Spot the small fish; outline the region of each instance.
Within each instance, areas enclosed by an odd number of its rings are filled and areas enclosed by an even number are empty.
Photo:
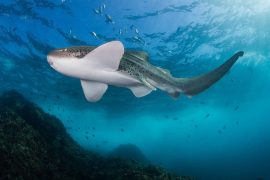
[[[144,43],[144,42],[139,36],[135,36],[134,35],[133,40],[140,43]]]
[[[103,11],[104,13],[105,5],[103,6],[102,4],[100,7],[99,5],[99,10],[102,15]]]
[[[135,27],[135,31],[138,35],[139,34],[139,30],[136,28]]]
[[[133,38],[132,36],[133,41],[137,43],[144,44],[145,44],[145,42],[142,38],[138,36],[134,36]]]
[[[224,125],[223,128],[223,130],[227,129],[226,125]]]
[[[200,101],[200,104],[205,104],[205,102],[204,101]]]
[[[210,113],[209,113],[205,115],[205,118],[208,118],[210,115]]]
[[[220,130],[218,130],[218,133],[221,134],[223,132]]]
[[[106,14],[105,13],[105,18],[106,18],[105,22],[110,23],[112,23],[113,25],[114,22],[111,16]]]
[[[94,32],[89,33],[93,36],[93,37],[98,39],[98,37],[96,33]]]
[[[124,132],[124,128],[121,128],[121,132]]]
[[[102,4],[102,8],[103,10],[107,7],[106,6],[105,4]]]
[[[122,31],[123,30],[119,29],[119,35],[122,35]]]
[[[100,15],[101,13],[102,12],[98,9],[94,9],[94,11],[93,9],[94,13]]]
[[[92,134],[92,137],[95,137],[95,134]]]
[[[234,109],[236,112],[239,108],[239,105],[237,105]]]
[[[178,120],[178,118],[176,117],[174,117],[173,120]]]
[[[92,127],[93,130],[95,130],[95,127]]]

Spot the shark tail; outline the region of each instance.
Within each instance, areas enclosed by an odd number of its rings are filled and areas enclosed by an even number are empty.
[[[205,74],[203,74],[199,76],[188,78],[175,78],[177,88],[181,90],[179,91],[181,92],[175,93],[176,97],[182,92],[189,96],[192,96],[197,94],[207,89],[224,76],[230,69],[238,59],[240,57],[244,55],[244,51],[239,51],[230,58],[224,63],[220,66],[212,71]]]

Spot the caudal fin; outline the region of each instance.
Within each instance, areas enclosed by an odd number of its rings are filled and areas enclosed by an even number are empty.
[[[227,61],[217,68],[210,72],[196,77],[186,78],[176,78],[176,81],[177,87],[187,95],[192,96],[197,94],[207,89],[208,88],[224,76],[230,69],[233,65],[238,59],[240,57],[244,55],[244,51],[240,51],[235,54],[229,59]]]

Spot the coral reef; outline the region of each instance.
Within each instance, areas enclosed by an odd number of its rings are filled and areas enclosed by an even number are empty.
[[[62,123],[57,118],[46,113],[40,108],[25,99],[22,95],[15,91],[10,91],[3,94],[0,98],[0,179],[66,179],[64,180],[79,179],[81,180],[86,179],[108,180],[135,179],[173,179],[186,180],[194,178],[176,176],[167,172],[163,169],[152,165],[141,165],[135,161],[118,158],[105,158],[93,152],[81,148],[67,133]]]

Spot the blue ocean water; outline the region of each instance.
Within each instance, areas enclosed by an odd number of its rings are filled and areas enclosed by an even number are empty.
[[[101,0],[30,0],[18,1],[1,0],[0,5],[0,73],[1,93],[14,88],[39,105],[46,111],[60,118],[71,136],[82,146],[105,154],[121,144],[131,143],[137,145],[150,161],[180,175],[189,175],[208,180],[225,179],[240,180],[259,179],[270,179],[270,129],[270,99],[269,95],[270,89],[270,23],[270,1],[234,0],[219,1],[205,0],[160,1],[156,0],[149,1]],[[245,51],[245,55],[237,62],[226,76],[212,87],[199,95],[189,98],[183,95],[175,101],[164,92],[158,91],[142,98],[135,98],[128,89],[110,87],[100,102],[90,103],[85,100],[79,81],[59,74],[48,65],[46,57],[49,52],[56,48],[78,45],[99,45],[112,40],[120,40],[126,48],[142,50],[149,53],[151,63],[170,70],[175,77],[195,76],[209,71],[221,64],[239,50]]]

